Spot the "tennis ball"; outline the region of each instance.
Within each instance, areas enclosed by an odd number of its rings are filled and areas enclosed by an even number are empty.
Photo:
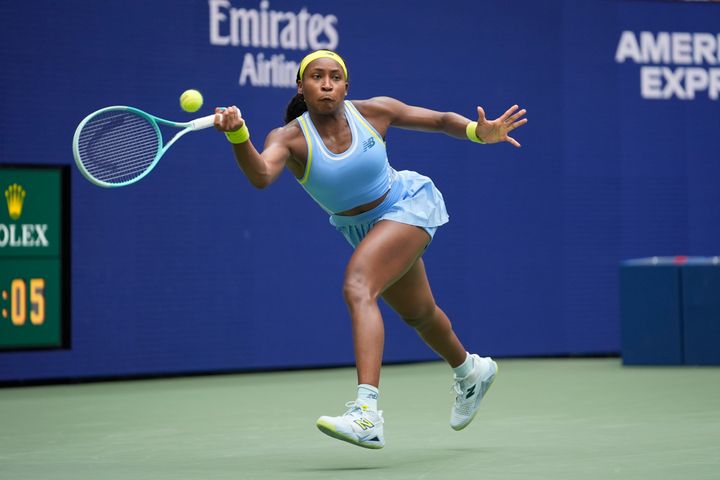
[[[193,89],[189,89],[182,93],[180,100],[180,105],[182,109],[187,112],[194,112],[198,111],[201,107],[203,103],[203,98],[200,92]]]

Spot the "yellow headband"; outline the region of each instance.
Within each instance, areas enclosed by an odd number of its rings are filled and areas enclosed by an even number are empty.
[[[342,58],[337,54],[333,52],[325,50],[319,50],[309,54],[305,57],[303,59],[300,64],[299,75],[301,79],[306,68],[311,62],[317,59],[322,58],[328,58],[333,60],[340,64],[345,74],[347,80],[348,76],[347,69],[345,64]]]

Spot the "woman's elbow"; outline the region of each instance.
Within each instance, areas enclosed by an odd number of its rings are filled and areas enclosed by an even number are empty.
[[[273,179],[268,176],[258,176],[249,178],[251,185],[257,189],[261,190],[266,188],[272,184]]]

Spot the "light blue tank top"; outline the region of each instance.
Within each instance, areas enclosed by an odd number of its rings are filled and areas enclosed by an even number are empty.
[[[304,176],[298,181],[314,200],[329,213],[338,213],[373,201],[379,198],[389,190],[392,180],[392,171],[387,158],[385,144],[378,132],[360,114],[350,101],[345,101],[344,113],[351,130],[352,140],[350,147],[344,153],[336,154],[327,149],[307,112],[297,118],[308,145],[308,156]]]

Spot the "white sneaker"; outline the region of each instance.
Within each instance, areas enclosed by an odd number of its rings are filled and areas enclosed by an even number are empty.
[[[473,369],[466,377],[462,378],[454,377],[455,382],[452,387],[453,391],[457,394],[451,413],[450,425],[455,430],[460,430],[466,427],[474,418],[480,405],[482,399],[494,381],[497,371],[497,364],[489,357],[481,358],[476,354],[471,355],[474,364]]]
[[[342,416],[333,417],[323,416],[317,420],[316,425],[322,432],[330,436],[365,448],[376,449],[384,448],[385,443],[383,433],[383,422],[382,411],[377,412],[370,410],[366,404],[356,401],[352,401],[345,404],[348,409]]]

